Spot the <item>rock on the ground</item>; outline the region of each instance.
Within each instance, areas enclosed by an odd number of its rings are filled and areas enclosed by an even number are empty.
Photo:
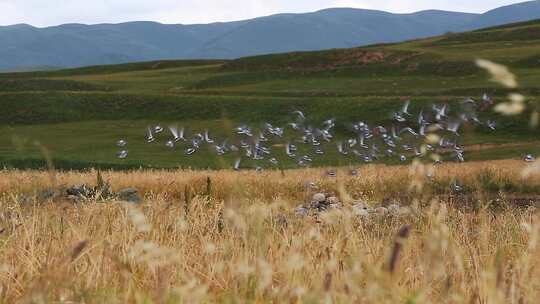
[[[370,207],[365,201],[357,201],[353,203],[349,210],[352,214],[352,215],[368,219],[372,217],[396,217],[405,216],[411,213],[410,209],[407,207],[402,207],[398,204],[387,199],[384,204],[377,204],[377,207]],[[311,215],[318,215],[325,212],[338,209],[340,210],[344,208],[338,197],[332,194],[316,193],[309,203],[301,205],[294,209],[295,215],[299,217],[305,217]]]
[[[68,195],[67,199],[72,202],[75,203],[79,202],[80,198],[79,196],[72,195]]]
[[[400,215],[400,211],[401,207],[399,205],[395,204],[392,204],[388,206],[388,212],[392,215]]]
[[[95,191],[90,186],[83,184],[81,185],[77,185],[70,187],[66,189],[66,192],[69,197],[69,195],[87,198],[93,197],[95,195]]]
[[[353,208],[353,213],[355,216],[364,217],[369,217],[370,214],[368,209],[358,208]]]
[[[342,209],[343,207],[343,205],[338,201],[339,202],[329,204],[328,206],[328,210]]]
[[[376,214],[380,216],[384,216],[388,215],[389,212],[387,208],[385,207],[376,207],[378,208],[374,208],[376,209],[374,210]]]
[[[352,207],[356,209],[368,209],[368,205],[364,202],[362,201],[355,201],[357,202],[353,202]]]
[[[326,200],[326,195],[323,193],[317,193],[313,195],[313,201],[319,203],[325,202]]]
[[[138,189],[134,188],[127,188],[120,190],[117,195],[120,200],[134,203],[138,203],[142,202],[142,198],[140,197],[138,193]]]
[[[369,217],[371,209],[363,202],[356,202],[352,207],[352,211],[353,215],[359,216],[362,217]]]
[[[334,204],[340,204],[340,201],[338,197],[333,196],[326,198],[326,202],[329,202],[327,203],[331,205]]]
[[[301,205],[294,209],[296,217],[305,217],[309,215],[309,209]]]

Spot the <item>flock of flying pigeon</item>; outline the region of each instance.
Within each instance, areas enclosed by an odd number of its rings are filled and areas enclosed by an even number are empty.
[[[260,128],[254,128],[248,125],[241,125],[235,128],[233,136],[221,139],[214,138],[209,130],[187,136],[184,127],[169,126],[167,131],[160,125],[148,126],[146,133],[146,143],[155,145],[159,138],[165,137],[164,145],[172,150],[179,150],[187,156],[195,154],[205,145],[219,156],[230,154],[238,156],[232,166],[236,170],[247,167],[243,165],[245,159],[257,164],[254,168],[259,172],[265,167],[278,167],[280,163],[279,150],[300,167],[309,167],[315,158],[324,157],[331,149],[335,149],[339,155],[352,161],[370,163],[384,159],[396,158],[401,162],[405,162],[410,158],[420,158],[442,154],[448,155],[451,160],[461,162],[465,160],[460,131],[465,124],[496,131],[497,123],[492,120],[481,121],[477,113],[490,109],[493,105],[493,99],[485,93],[479,102],[469,98],[451,107],[447,104],[433,104],[413,115],[409,109],[410,101],[405,101],[402,107],[393,113],[387,125],[371,125],[364,121],[359,121],[343,125],[349,130],[349,136],[339,140],[335,135],[336,120],[329,119],[317,124],[312,123],[302,111],[291,112],[292,121],[283,127],[265,123]],[[129,153],[127,149],[128,143],[125,139],[120,139],[116,144],[121,150],[117,152],[117,158],[126,159]],[[534,155],[524,155],[524,161],[529,162],[535,161]],[[437,163],[442,162],[439,157],[431,157]],[[358,174],[353,170],[352,175]]]

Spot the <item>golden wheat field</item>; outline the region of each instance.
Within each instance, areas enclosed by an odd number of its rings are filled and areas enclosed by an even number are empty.
[[[328,177],[323,169],[262,172],[202,171],[69,172],[0,170],[0,303],[23,303],[537,303],[540,298],[540,214],[537,210],[540,185],[539,169],[518,160],[459,164],[395,166],[376,165],[360,167],[358,176],[347,175],[348,168],[339,169],[336,177]],[[44,190],[56,191],[75,184],[95,184],[97,175],[115,191],[134,186],[145,199],[137,204],[96,197],[75,201],[60,195],[42,196]],[[314,192],[329,192],[339,197],[344,207],[313,216],[297,217],[294,208],[309,200]],[[358,217],[349,209],[358,200],[374,206],[396,202],[410,211],[398,216]],[[451,189],[450,184],[460,182],[463,190],[458,193]]]

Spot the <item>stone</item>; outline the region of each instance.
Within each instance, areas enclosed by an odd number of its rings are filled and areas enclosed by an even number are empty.
[[[75,203],[79,201],[80,197],[78,196],[72,195],[68,195],[67,199],[70,201]]]
[[[299,217],[305,217],[309,215],[309,210],[303,206],[301,205],[294,209],[294,211],[296,216]]]
[[[365,204],[361,202],[359,202],[352,206],[352,213],[357,216],[365,217],[369,217],[369,210]]]
[[[330,205],[326,203],[326,201],[324,202],[318,203],[314,209],[318,212],[323,212],[327,210],[330,206]]]
[[[138,203],[142,202],[142,198],[138,195],[138,189],[134,188],[127,188],[120,190],[117,195],[120,200],[129,202],[134,203]]]
[[[118,194],[119,196],[126,195],[131,195],[136,194],[138,193],[138,189],[131,187],[130,188],[126,188],[119,191]]]
[[[375,213],[380,216],[384,216],[388,215],[389,212],[387,208],[385,207],[378,207],[374,209]]]
[[[317,202],[316,202],[313,201],[309,203],[303,206],[307,209],[318,209],[321,204]]]
[[[81,185],[77,185],[67,188],[66,191],[67,195],[71,195],[81,197],[90,198],[95,196],[95,190],[90,187],[87,185],[83,184]]]
[[[336,196],[331,196],[326,199],[326,202],[331,205],[334,204],[339,204],[340,202],[339,198],[335,197]]]
[[[342,204],[338,202],[339,203],[333,203],[329,204],[328,209],[331,210],[338,210],[343,208],[343,205]]]
[[[321,193],[317,193],[313,195],[313,201],[318,203],[322,203],[326,201],[326,198],[325,194]]]
[[[361,209],[368,209],[368,208],[367,204],[361,201],[357,201],[352,204],[353,209],[354,208]]]
[[[353,209],[353,214],[357,216],[364,217],[369,217],[369,211],[366,209]]]
[[[396,204],[392,204],[388,206],[388,212],[392,215],[400,215],[400,206]]]

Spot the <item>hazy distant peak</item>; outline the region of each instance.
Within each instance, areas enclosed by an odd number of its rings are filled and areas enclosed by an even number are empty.
[[[354,47],[378,43],[396,42],[439,35],[448,32],[459,32],[540,18],[540,1],[530,1],[494,9],[483,14],[476,14],[436,10],[427,10],[406,14],[397,14],[375,10],[351,8],[329,8],[310,13],[280,14],[240,21],[190,25],[174,24],[165,24],[149,21],[137,21],[114,24],[85,25],[75,23],[43,28],[38,28],[25,24],[0,27],[0,69],[22,69],[39,66],[71,67],[169,59],[226,59],[263,54]]]

